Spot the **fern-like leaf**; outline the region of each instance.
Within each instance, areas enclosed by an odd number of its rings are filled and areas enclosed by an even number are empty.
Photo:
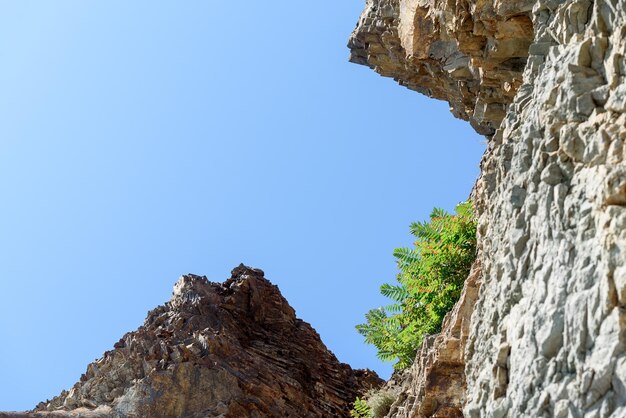
[[[398,284],[385,284],[380,287],[380,293],[395,302],[388,306],[370,310],[366,315],[366,323],[357,325],[358,332],[365,337],[365,341],[376,346],[379,358],[386,361],[397,361],[393,368],[402,369],[410,366],[425,336],[440,331],[443,319],[459,298],[464,281],[476,256],[476,223],[471,202],[463,202],[456,206],[456,214],[452,215],[442,209],[436,208],[432,211],[429,222],[416,222],[411,225],[411,233],[417,238],[414,248],[396,248],[393,253],[396,258],[399,271],[397,276]]]
[[[402,302],[410,296],[408,291],[405,286],[399,285],[391,285],[386,283],[380,286],[380,293],[384,296],[389,298],[396,302]]]

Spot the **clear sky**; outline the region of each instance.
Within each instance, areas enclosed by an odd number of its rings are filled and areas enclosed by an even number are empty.
[[[347,40],[365,0],[275,1],[271,2],[106,0],[0,1],[0,384],[0,410],[24,410],[71,387],[91,363],[128,331],[138,328],[149,310],[167,301],[178,275],[192,272],[222,282],[240,262],[263,269],[305,321],[310,322],[339,359],[356,367],[369,367],[388,377],[392,366],[380,362],[354,329],[368,309],[387,303],[378,293],[380,283],[396,280],[392,248],[412,244],[407,225],[426,218],[434,205],[449,209],[469,195],[485,143],[465,122],[452,118],[447,105],[413,93],[361,66],[348,63]]]

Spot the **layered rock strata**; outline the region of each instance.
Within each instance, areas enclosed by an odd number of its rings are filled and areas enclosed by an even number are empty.
[[[365,63],[415,89],[450,102],[454,112],[490,136],[475,197],[479,216],[479,243],[482,268],[480,293],[473,313],[468,343],[464,348],[466,391],[460,399],[466,417],[626,417],[626,181],[626,2],[619,0],[510,1],[378,0],[369,2],[351,41],[353,61]],[[425,78],[423,69],[410,66],[415,49],[401,33],[418,33],[413,42],[430,51],[438,44],[444,26],[459,51],[464,54],[463,39],[484,35],[485,15],[502,24],[513,18],[533,23],[522,31],[499,31],[498,44],[517,44],[532,30],[526,54],[513,83],[507,80],[511,73],[495,66],[481,71],[490,80],[502,80],[489,86],[490,97],[506,97],[507,112],[481,121],[482,81],[472,76],[473,96],[459,95],[459,85],[443,68],[444,60],[420,55],[418,61],[432,71]],[[476,52],[479,63],[490,59],[490,36]],[[418,4],[415,15],[406,4]],[[462,15],[467,25],[457,25]]]
[[[113,417],[348,417],[351,404],[357,396],[382,382],[373,372],[351,369],[348,365],[340,363],[321,341],[319,336],[309,324],[300,320],[276,287],[264,278],[263,271],[242,266],[233,270],[231,278],[223,283],[211,283],[204,277],[189,275],[179,278],[170,301],[150,312],[142,327],[125,335],[100,359],[88,366],[86,372],[72,389],[49,401],[41,403],[32,413],[0,415],[4,417],[54,417],[58,416]]]
[[[533,37],[531,10],[534,2],[529,0],[511,2],[504,0],[489,1],[459,0],[368,0],[358,24],[349,41],[352,62],[367,65],[383,76],[392,77],[402,85],[431,97],[448,101],[452,112],[457,117],[469,121],[478,132],[485,135],[492,135],[500,124],[522,81],[522,76]]]

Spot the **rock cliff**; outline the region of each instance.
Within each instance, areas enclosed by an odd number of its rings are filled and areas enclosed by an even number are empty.
[[[365,370],[352,370],[348,365],[340,363],[321,341],[319,336],[309,324],[300,320],[276,287],[266,280],[262,271],[241,265],[233,270],[231,278],[223,283],[211,283],[204,277],[189,275],[181,277],[169,302],[149,312],[144,324],[136,331],[128,333],[97,361],[89,365],[78,383],[52,400],[40,403],[34,411],[26,413],[0,413],[2,418],[37,417],[231,417],[348,417],[351,404],[357,396],[382,382],[375,373]]]
[[[459,345],[457,353],[463,357],[465,374],[447,380],[447,385],[459,388],[457,402],[466,417],[625,417],[626,413],[626,165],[624,161],[626,130],[626,2],[619,0],[453,0],[369,0],[351,40],[351,61],[367,65],[412,89],[449,102],[453,113],[469,122],[489,139],[474,194],[479,215],[480,291],[475,305],[463,312],[470,322],[467,343]],[[448,355],[438,356],[436,347],[426,348],[415,364],[428,363],[429,367],[417,366],[404,394],[410,407],[392,410],[390,416],[449,416],[441,406],[455,402],[440,397],[433,406],[427,404],[428,382],[436,381],[439,364],[444,371]]]
[[[455,307],[444,319],[441,333],[433,336],[426,337],[414,363],[409,369],[387,383],[391,390],[399,395],[391,407],[388,416],[403,418],[441,417],[452,418],[462,417],[463,400],[466,387],[465,370],[465,361],[463,349],[466,345],[469,334],[470,316],[477,298],[480,285],[479,279],[481,273],[480,262],[476,261],[465,283],[462,295]]]
[[[533,36],[533,27],[530,11],[534,2],[528,0],[511,2],[505,0],[483,1],[402,0],[368,0],[358,24],[349,41],[351,62],[368,65],[383,76],[393,77],[402,85],[431,97],[448,101],[455,116],[469,121],[478,132],[485,135],[492,135],[500,124],[522,81],[522,77]]]

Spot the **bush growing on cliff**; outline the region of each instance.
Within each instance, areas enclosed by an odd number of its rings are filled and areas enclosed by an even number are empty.
[[[364,398],[357,397],[353,405],[354,406],[350,413],[353,418],[384,418],[388,413],[393,403],[396,400],[397,394],[392,390],[384,388],[377,390],[372,390],[366,394]]]
[[[464,202],[456,206],[456,214],[450,214],[443,210],[436,208],[432,211],[429,222],[418,222],[411,224],[410,231],[417,238],[413,248],[396,248],[393,253],[397,260],[399,271],[397,277],[398,285],[384,284],[380,287],[381,294],[393,300],[393,304],[385,307],[370,310],[366,315],[366,324],[357,325],[357,331],[365,337],[365,342],[377,346],[379,359],[398,362],[393,366],[397,369],[403,369],[411,365],[425,335],[433,334],[439,332],[445,314],[450,311],[460,296],[464,282],[476,256],[476,225],[471,202]]]

